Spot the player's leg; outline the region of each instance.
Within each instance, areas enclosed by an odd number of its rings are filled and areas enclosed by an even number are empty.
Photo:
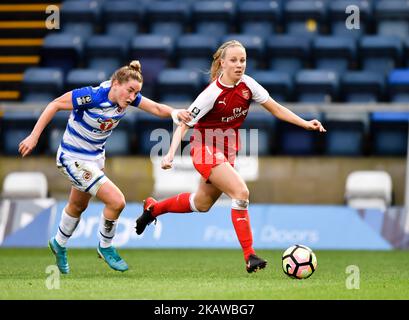
[[[125,261],[121,258],[116,250],[112,245],[112,241],[115,235],[119,216],[126,204],[124,195],[116,185],[111,181],[108,178],[98,189],[95,196],[106,205],[105,206],[101,215],[99,226],[99,244],[97,250],[100,257],[104,259],[111,268],[118,271],[125,271],[129,269]]]
[[[263,268],[266,266],[266,261],[258,257],[257,256],[253,248],[253,240],[248,211],[249,199],[249,191],[243,179],[234,169],[229,162],[225,162],[213,168],[209,177],[210,182],[218,189],[227,194],[232,200],[231,217],[236,233],[244,254],[244,258],[246,262],[246,267],[248,272],[253,272]]]
[[[60,222],[56,235],[49,240],[49,247],[55,255],[57,265],[61,273],[69,273],[69,266],[67,256],[67,251],[65,247],[67,242],[75,230],[79,223],[81,214],[87,208],[91,195],[87,193],[78,190],[72,187],[68,203],[62,211]]]

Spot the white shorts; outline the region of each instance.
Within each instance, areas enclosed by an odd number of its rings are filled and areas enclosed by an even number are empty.
[[[73,187],[80,191],[89,193],[95,197],[99,189],[103,184],[109,180],[105,175],[102,170],[104,167],[104,157],[94,161],[85,160],[73,158],[63,152],[58,152],[57,157],[56,163],[59,170],[68,178],[71,183]]]

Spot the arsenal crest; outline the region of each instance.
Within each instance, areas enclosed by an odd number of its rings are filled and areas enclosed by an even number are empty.
[[[242,92],[242,96],[247,100],[249,100],[250,96],[250,93],[248,89],[243,89]]]

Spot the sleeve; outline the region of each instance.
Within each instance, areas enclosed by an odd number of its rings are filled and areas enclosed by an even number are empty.
[[[135,99],[130,105],[134,107],[138,107],[141,101],[142,97],[141,93],[139,92]]]
[[[185,124],[192,127],[212,109],[216,100],[219,95],[221,91],[216,86],[213,82],[212,84],[207,87],[195,100],[188,109],[190,112],[193,119],[189,122]]]
[[[81,108],[89,108],[94,106],[96,98],[93,92],[92,87],[88,86],[89,87],[85,87],[77,89],[72,90],[72,102],[74,110]]]
[[[268,91],[255,80],[252,78],[248,76],[246,76],[246,83],[247,85],[250,89],[252,93],[252,99],[257,102],[261,104],[262,104],[268,101],[269,95]]]

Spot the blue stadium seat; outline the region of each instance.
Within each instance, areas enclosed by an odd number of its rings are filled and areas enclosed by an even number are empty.
[[[313,57],[315,61],[315,65],[316,69],[321,69],[334,71],[340,74],[351,68],[354,64],[356,57],[356,44],[354,38],[349,37],[325,36],[315,37],[312,44]]]
[[[129,47],[127,43],[120,38],[112,36],[106,35],[96,35],[89,38],[86,44],[86,48],[85,52],[87,63],[88,68],[93,69],[105,71],[108,76],[109,76],[118,68],[125,64],[125,58],[127,55]]]
[[[216,35],[220,36],[231,32],[230,27],[232,25],[235,14],[235,6],[234,2],[230,1],[195,1],[192,6],[192,21],[194,21],[194,30],[199,33],[210,35]]]
[[[102,14],[102,21],[105,28],[106,34],[119,37],[121,39],[125,39],[129,41],[136,35],[140,29],[142,22],[142,18],[144,15],[145,9],[143,5],[132,0],[126,0],[124,1],[107,1],[103,3]]]
[[[134,135],[134,123],[135,113],[129,112],[121,121],[118,126],[113,131],[111,135],[107,140],[105,147],[107,157],[108,156],[121,156],[130,154],[132,150],[132,139]]]
[[[95,0],[74,0],[72,1],[64,1],[61,7],[61,11],[62,29],[64,33],[71,33],[75,35],[80,35],[84,37],[90,36],[96,31],[96,27],[99,22],[100,12],[100,3]]]
[[[241,32],[245,34],[249,34],[261,36],[265,38],[275,33],[275,26],[280,22],[281,14],[280,5],[278,1],[243,1],[238,3],[237,14],[237,18],[240,23]]]
[[[24,73],[22,84],[23,100],[25,102],[50,102],[62,93],[63,89],[64,79],[62,71],[58,68],[43,68],[33,67],[27,69]]]
[[[386,76],[389,72],[400,64],[402,56],[402,44],[400,39],[396,37],[386,36],[365,36],[361,38],[359,54],[360,54],[360,61],[363,69],[366,70],[381,73]]]
[[[199,93],[201,86],[201,79],[198,73],[192,70],[184,69],[165,69],[160,72],[156,86],[157,90],[157,96],[160,101],[168,103],[184,103],[189,104],[194,101],[194,100]]]
[[[169,35],[167,36],[177,37],[181,35],[184,31],[189,18],[189,12],[190,14],[188,3],[179,1],[171,0],[166,1],[153,1],[148,4],[146,12],[147,20],[150,24],[150,32],[154,34]]]
[[[288,155],[313,155],[318,152],[319,138],[319,133],[315,131],[308,131],[302,128],[289,123],[288,122],[278,121],[277,124],[277,132],[276,130],[278,152],[279,154]],[[314,113],[297,113],[299,116],[308,121],[308,120],[317,119],[321,122],[321,115]]]
[[[335,72],[323,70],[302,70],[296,74],[295,79],[295,89],[299,102],[306,103],[318,103],[331,102],[337,100],[338,90],[338,76]]]
[[[187,34],[180,37],[177,42],[176,47],[176,55],[178,58],[178,67],[185,69],[189,69],[197,71],[202,71],[209,70],[212,61],[212,57],[218,46],[218,42],[216,38],[212,36],[208,35],[196,34]]]
[[[153,87],[156,81],[158,75],[162,70],[166,68],[169,60],[174,51],[174,43],[171,37],[160,35],[140,35],[132,38],[131,49],[131,59],[136,59],[140,60],[142,67],[142,72],[144,79],[144,84],[143,89],[144,95],[149,96],[153,93]]]
[[[136,116],[135,126],[136,138],[137,139],[136,143],[138,154],[143,155],[150,155],[152,150],[154,156],[158,155],[161,156],[166,154],[169,148],[172,134],[173,123],[170,119],[161,118],[145,112],[138,112]]]
[[[374,103],[382,100],[383,95],[384,91],[385,81],[384,76],[378,73],[371,72],[367,71],[350,71],[342,74],[341,85],[341,89],[342,101],[353,103]]]
[[[356,39],[367,33],[368,27],[371,21],[372,12],[372,8],[371,1],[365,0],[338,0],[336,1],[331,1],[329,4],[329,21],[331,28],[331,34],[339,36],[347,36],[356,38]],[[355,8],[349,6],[354,6],[359,8],[359,25],[357,25],[356,19],[352,20],[356,27],[360,28],[355,28],[349,29],[346,24],[348,17],[352,14],[357,12]],[[351,12],[346,14],[346,8],[355,9],[347,12]]]
[[[318,0],[289,0],[284,3],[284,16],[283,20],[285,24],[285,29],[287,33],[294,34],[301,34],[305,36],[309,34],[312,35],[320,32],[326,17],[326,13],[325,2]]]
[[[324,126],[327,131],[324,137],[324,153],[333,156],[360,156],[364,154],[364,143],[367,131],[367,128],[369,121],[367,112],[361,113],[354,112],[342,113],[329,112],[324,114]]]
[[[65,85],[65,90],[68,91],[78,88],[89,86],[95,86],[93,87],[99,86],[99,84],[107,80],[108,80],[109,76],[103,71],[90,69],[72,69],[67,75]]]
[[[41,66],[46,67],[50,67],[61,68],[63,71],[65,73],[73,68],[77,67],[83,58],[83,43],[81,37],[70,34],[50,34],[45,37],[43,45],[40,52],[41,58]]]
[[[281,35],[279,36],[273,36],[267,40],[267,44],[266,55],[271,69],[288,73],[293,74],[306,67],[306,61],[308,61],[310,57],[310,48],[311,40],[307,37],[299,37],[292,35]]]
[[[246,50],[247,57],[246,66],[246,70],[250,71],[262,67],[261,62],[265,61],[264,60],[264,56],[265,48],[264,39],[259,36],[255,35],[237,34],[229,34],[222,38],[222,43],[231,40],[237,40],[242,43]]]
[[[274,137],[274,131],[276,119],[270,114],[266,112],[254,111],[255,112],[250,111],[240,129],[240,134],[241,148],[240,152],[241,154],[245,153],[247,156],[251,155],[266,156],[272,154],[272,152],[276,147]],[[257,145],[254,143],[257,141]]]
[[[5,155],[10,155],[14,156],[19,154],[18,149],[19,143],[30,134],[36,123],[41,112],[32,112],[26,111],[24,112],[5,112],[2,119],[2,128],[3,132],[2,137],[3,151]],[[31,154],[35,155],[40,154],[44,148],[44,141],[47,139],[40,139],[36,147]]]
[[[375,112],[371,114],[371,129],[372,153],[376,155],[399,156],[403,156],[407,154],[408,136],[409,112]]]
[[[47,127],[47,144],[46,153],[50,155],[55,155],[57,152],[60,143],[67,125],[68,120],[71,112],[69,111],[61,111],[56,113],[52,120]]]
[[[278,102],[293,101],[293,85],[291,77],[288,73],[283,72],[279,71],[256,71],[249,74],[255,79],[255,80],[267,90],[272,98]]]
[[[399,36],[403,41],[409,37],[409,3],[404,0],[379,0],[375,5],[375,16],[377,24],[377,34],[385,36]]]
[[[388,81],[389,97],[391,102],[409,103],[409,69],[396,69],[389,74]]]

